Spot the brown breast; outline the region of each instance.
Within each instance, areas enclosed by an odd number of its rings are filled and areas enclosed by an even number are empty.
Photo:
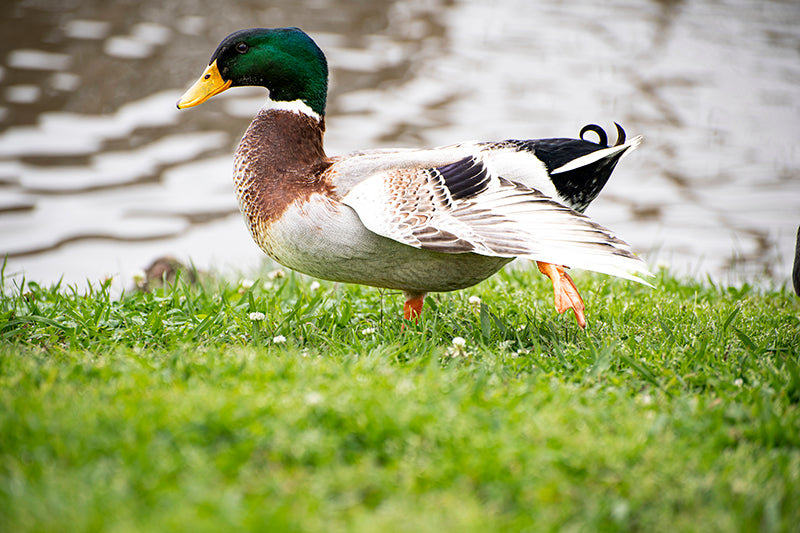
[[[336,196],[334,188],[325,175],[332,163],[323,150],[324,119],[319,121],[307,115],[284,110],[266,109],[258,114],[248,128],[236,152],[234,175],[234,181],[241,210],[254,237],[264,248],[263,238],[267,236],[270,224],[281,217],[289,206],[296,202],[304,202],[314,193]]]

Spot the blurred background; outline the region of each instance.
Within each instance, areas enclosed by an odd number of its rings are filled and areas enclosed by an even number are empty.
[[[632,135],[643,134],[646,142],[620,164],[608,185],[587,213],[633,245],[654,268],[666,263],[678,273],[711,278],[718,283],[787,283],[800,213],[800,8],[797,0],[653,0],[649,1],[471,0],[285,0],[230,2],[203,0],[6,0],[0,20],[0,257],[7,256],[5,273],[43,282],[63,281],[80,285],[112,275],[119,286],[130,286],[130,275],[163,254],[194,262],[198,268],[247,273],[265,260],[248,235],[237,209],[231,182],[232,152],[250,120],[265,100],[265,90],[235,88],[197,108],[178,112],[174,103],[203,70],[218,42],[230,32],[247,27],[300,26],[325,50],[331,69],[326,145],[329,155],[380,147],[427,147],[471,140],[577,136],[583,124],[598,123],[611,133],[616,120]]]

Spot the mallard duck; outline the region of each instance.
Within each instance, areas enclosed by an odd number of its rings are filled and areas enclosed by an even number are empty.
[[[602,189],[620,158],[640,144],[640,136],[626,142],[623,130],[618,127],[618,141],[610,147],[603,129],[587,125],[577,139],[506,140],[499,142],[470,142],[429,149],[374,150],[329,158],[323,148],[328,71],[325,55],[308,35],[297,28],[239,30],[221,41],[202,75],[177,103],[179,109],[195,106],[234,86],[260,86],[269,90],[269,99],[245,132],[235,154],[234,179],[239,205],[253,239],[265,253],[284,266],[318,278],[399,290],[405,294],[404,318],[419,320],[426,293],[458,290],[481,282],[518,256],[536,261],[540,271],[552,280],[558,313],[572,309],[580,326],[585,328],[584,303],[565,267],[582,268],[647,283],[636,274],[650,275],[644,263],[613,233],[581,213]],[[590,130],[600,136],[598,144],[582,138]]]

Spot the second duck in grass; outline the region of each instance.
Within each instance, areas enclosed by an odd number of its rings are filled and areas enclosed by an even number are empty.
[[[584,304],[565,267],[586,269],[643,282],[637,274],[650,275],[642,261],[610,231],[581,213],[603,188],[619,159],[640,143],[640,136],[626,142],[621,127],[617,143],[609,147],[604,131],[588,125],[577,139],[508,140],[499,142],[473,142],[423,150],[378,150],[328,158],[323,147],[328,71],[325,55],[308,35],[298,28],[255,29],[238,30],[221,41],[200,79],[179,99],[178,108],[194,107],[233,86],[261,86],[269,89],[269,100],[253,120],[242,139],[235,156],[234,179],[239,205],[253,238],[263,251],[282,265],[318,278],[402,290],[405,295],[404,318],[416,319],[421,315],[425,293],[463,289],[486,279],[516,257],[533,260],[552,281],[558,313],[572,308],[579,325],[585,327]],[[586,129],[599,135],[599,144],[583,140]]]

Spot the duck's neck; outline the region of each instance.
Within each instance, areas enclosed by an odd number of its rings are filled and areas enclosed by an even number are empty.
[[[272,104],[262,109],[251,123],[237,150],[235,163],[234,180],[240,207],[254,235],[257,228],[278,219],[293,202],[307,198],[315,192],[328,192],[330,187],[324,180],[324,171],[331,165],[323,149],[324,117],[319,116],[303,104],[290,103],[281,105]]]

